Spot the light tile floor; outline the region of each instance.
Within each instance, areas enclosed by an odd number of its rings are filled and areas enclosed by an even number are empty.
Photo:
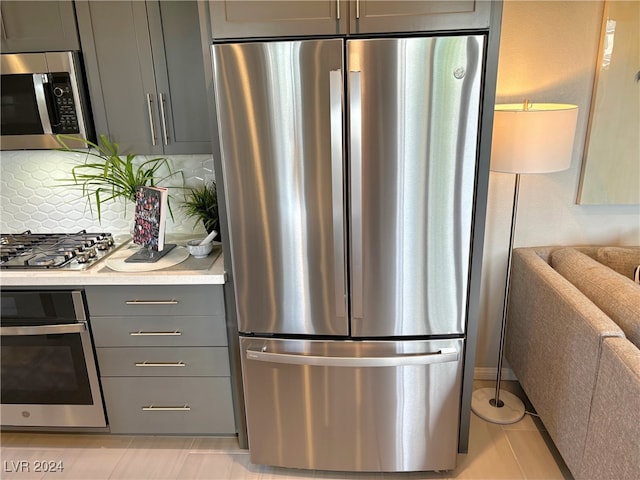
[[[0,478],[26,480],[30,479],[121,480],[177,479],[222,480],[284,480],[313,478],[355,480],[391,479],[402,480],[431,479],[540,479],[547,480],[572,478],[539,421],[528,415],[521,421],[513,425],[501,426],[486,422],[471,414],[469,453],[459,456],[457,469],[443,473],[426,472],[412,473],[356,474],[332,472],[295,470],[252,465],[246,450],[239,450],[235,438],[193,437],[144,437],[86,434],[42,434],[3,432],[0,438]],[[51,461],[55,471],[58,462],[62,462],[63,471],[35,472],[36,466],[43,461]],[[491,386],[491,382],[475,381],[474,388]],[[518,390],[516,382],[504,382],[509,390]]]

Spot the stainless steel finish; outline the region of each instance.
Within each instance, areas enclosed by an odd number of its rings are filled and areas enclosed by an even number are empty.
[[[219,44],[212,46],[223,184],[238,324],[241,335],[241,358],[252,463],[329,470],[383,471],[447,470],[455,467],[461,411],[462,383],[475,194],[484,35],[447,36]],[[305,336],[303,340],[276,338],[284,334]],[[446,335],[456,338],[442,340],[423,339]],[[424,340],[400,341],[403,336]],[[342,303],[347,319],[340,318]],[[330,335],[333,341],[315,339]]]
[[[44,89],[44,84],[49,82],[48,81],[46,74],[35,73],[37,74],[33,74],[33,80],[34,90],[38,111],[42,125],[44,135],[45,134],[52,134],[50,118],[49,117]]]
[[[152,362],[145,361],[141,362],[136,362],[135,365],[137,367],[184,367],[187,365],[183,362]]]
[[[447,470],[454,467],[457,453],[458,423],[463,347],[463,339],[426,341],[310,341],[265,339],[241,337],[241,345],[251,459],[252,463],[277,465],[300,468],[352,471],[400,471]],[[459,360],[444,363],[395,367],[321,366],[254,361],[247,358],[247,350],[261,350],[265,347],[270,352],[289,354],[332,357],[383,357],[403,355],[430,355],[449,348],[461,353]]]
[[[125,301],[125,304],[130,305],[146,306],[151,305],[175,305],[179,304],[179,300],[175,300],[131,300]]]
[[[181,406],[157,406],[151,405],[149,406],[142,407],[143,412],[144,411],[190,411],[191,407],[187,405]]]
[[[169,141],[168,137],[167,124],[165,108],[166,106],[166,101],[165,94],[161,93],[159,95],[159,103],[161,123],[162,128],[164,145],[168,145]]]
[[[321,355],[309,355],[278,353],[269,352],[263,349],[247,349],[246,358],[250,360],[293,365],[327,366],[334,367],[394,367],[410,365],[422,365],[451,362],[459,360],[459,352],[454,348],[443,348],[436,352],[423,355],[401,355],[385,356],[363,357],[337,357]]]
[[[183,332],[176,330],[174,331],[144,331],[130,332],[129,335],[132,336],[181,336]]]
[[[233,265],[239,331],[303,334],[348,335],[348,321],[337,314],[336,283],[334,240],[333,188],[331,138],[330,71],[343,69],[342,39],[328,39],[285,42],[222,44],[213,45],[216,96],[225,198],[228,209],[231,261]]]
[[[153,114],[152,103],[153,101],[151,93],[147,93],[146,96],[148,111],[150,130],[152,143],[153,147],[157,145],[157,138],[155,130],[155,127],[153,119]]]
[[[89,136],[87,111],[88,105],[88,99],[82,94],[84,87],[80,82],[82,77],[81,73],[80,58],[77,52],[64,52],[27,53],[13,54],[1,54],[0,72],[4,75],[9,74],[47,74],[51,72],[69,72],[79,129],[79,134],[71,136],[85,139]],[[55,135],[51,133],[50,121],[48,131],[41,135],[2,135],[1,150],[44,148],[56,149],[60,147]],[[38,107],[41,117],[44,118],[42,110],[39,103]]]
[[[351,221],[351,268],[352,319],[362,319],[364,314],[363,305],[363,286],[364,282],[362,236],[363,223],[362,180],[362,105],[361,74],[359,70],[349,70],[349,84],[350,128],[349,132],[350,142],[350,171],[351,187],[350,191]]]
[[[52,325],[30,326],[18,326],[0,327],[0,336],[15,336],[38,335],[52,335],[57,334],[80,333],[87,331],[87,322],[79,322],[74,324]]]
[[[353,309],[352,336],[384,336],[446,334],[462,334],[465,330],[477,145],[483,37],[477,35],[415,38],[358,40],[347,42],[348,71],[359,70],[362,95],[361,112],[354,111],[353,102],[359,98],[353,89],[350,96],[352,123],[351,167],[352,283]],[[357,152],[358,143],[353,130],[362,121],[362,152]],[[363,313],[359,312],[359,275],[362,275]],[[467,71],[463,79],[456,78],[453,72],[462,67]],[[351,89],[357,88],[358,82],[353,79]],[[362,266],[358,265],[360,250],[362,254]]]
[[[86,369],[92,397],[94,402],[92,405],[47,405],[31,404],[27,405],[13,404],[3,404],[0,410],[0,424],[4,426],[65,427],[106,427],[106,421],[91,338],[87,326],[86,313],[82,299],[82,291],[75,290],[71,292],[74,304],[75,315],[79,324],[62,325],[62,331],[54,331],[47,326],[33,327],[34,329],[41,328],[45,329],[42,334],[57,334],[78,333],[80,336]],[[8,335],[7,330],[15,327],[2,327],[2,335]]]
[[[330,72],[330,106],[331,140],[332,198],[334,263],[336,317],[341,318],[346,316],[347,312],[346,283],[344,215],[344,200],[343,173],[344,169],[343,160],[343,118],[342,71],[338,69]]]

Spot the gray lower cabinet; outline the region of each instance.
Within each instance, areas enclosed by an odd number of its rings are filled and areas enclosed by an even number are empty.
[[[4,53],[80,50],[73,2],[69,0],[55,1],[31,1],[3,0],[0,4],[0,50]]]
[[[110,431],[119,434],[236,434],[232,400],[229,358],[226,333],[223,288],[217,285],[177,286],[89,286],[85,288],[98,365]]]
[[[211,134],[198,6],[196,1],[92,1],[76,1],[78,23],[97,135],[106,134],[113,141],[119,144],[124,153],[147,154],[186,154],[211,153]]]
[[[378,0],[287,0],[283,1],[221,0],[209,0],[213,39],[322,35],[409,32],[485,28],[489,26],[491,2],[474,0],[426,0],[422,1]]]
[[[229,413],[232,409],[230,384],[227,378],[156,377],[152,378],[122,377],[107,377],[101,379],[104,396],[106,400],[109,425],[112,433],[127,434],[228,434],[235,433],[234,418]]]

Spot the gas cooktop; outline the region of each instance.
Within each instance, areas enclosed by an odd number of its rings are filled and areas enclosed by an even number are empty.
[[[33,233],[29,230],[18,234],[0,234],[0,269],[54,269],[83,270],[88,268],[111,253],[118,247],[111,233],[87,233],[85,229],[76,233]]]

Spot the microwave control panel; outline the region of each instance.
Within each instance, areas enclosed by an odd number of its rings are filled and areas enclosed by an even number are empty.
[[[52,101],[55,114],[52,119],[51,126],[53,133],[60,134],[75,134],[80,132],[78,123],[78,119],[71,81],[68,73],[51,73],[49,78],[50,90],[52,93]]]

